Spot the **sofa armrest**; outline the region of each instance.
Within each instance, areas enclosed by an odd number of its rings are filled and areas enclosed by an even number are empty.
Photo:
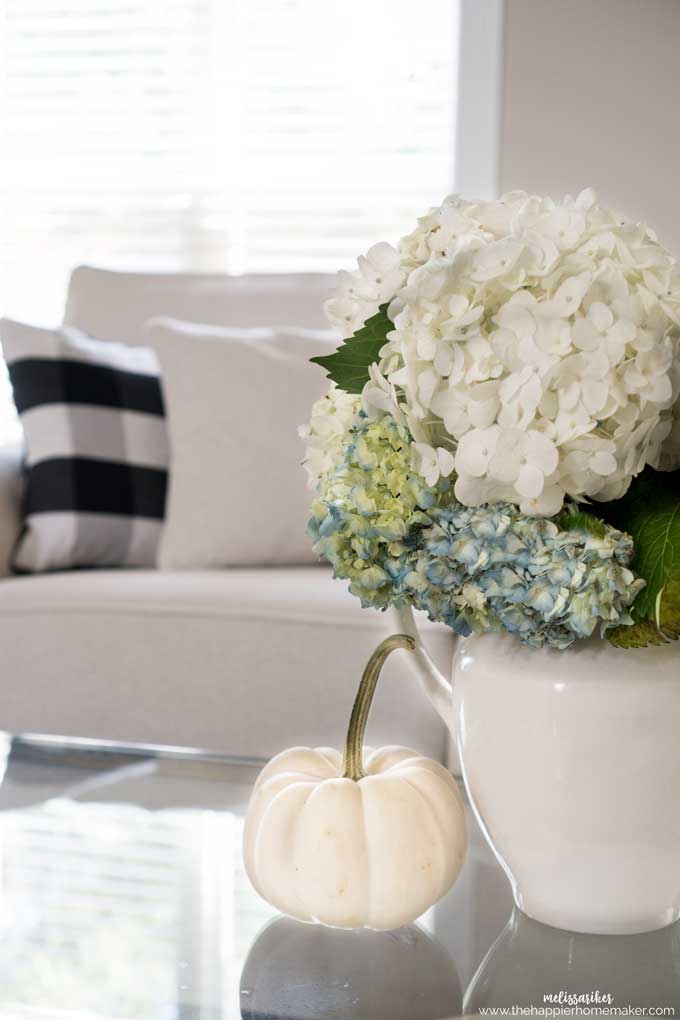
[[[11,573],[10,564],[13,550],[21,529],[21,500],[23,485],[21,466],[22,462],[22,446],[20,442],[0,446],[0,577],[7,576]]]

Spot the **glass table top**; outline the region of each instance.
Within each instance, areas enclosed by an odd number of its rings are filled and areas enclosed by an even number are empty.
[[[452,891],[414,925],[389,933],[337,931],[282,918],[251,890],[240,859],[243,816],[259,765],[191,753],[146,751],[82,742],[4,738],[0,756],[4,773],[0,793],[0,1020],[105,1020],[237,1020],[441,1020],[492,1008],[545,1008],[599,994],[618,1007],[680,1009],[680,924],[651,935],[609,937],[578,935],[542,926],[513,910],[509,885],[470,815],[470,847],[463,873]]]

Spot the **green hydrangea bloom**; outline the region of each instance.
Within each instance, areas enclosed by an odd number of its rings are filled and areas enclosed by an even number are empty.
[[[431,523],[425,512],[440,504],[446,497],[448,483],[443,481],[435,491],[429,488],[420,476],[411,469],[410,436],[406,428],[398,425],[393,418],[387,416],[371,422],[364,417],[358,426],[350,430],[343,460],[335,470],[321,478],[308,529],[318,552],[332,563],[336,576],[350,580],[350,590],[360,598],[363,604],[385,608],[395,601],[389,565],[407,558],[413,553],[413,539],[419,529]]]
[[[309,527],[317,552],[331,562],[336,576],[349,580],[351,590],[365,606],[411,605],[462,634],[505,629],[529,645],[565,647],[580,637],[632,622],[627,610],[643,584],[628,568],[634,550],[630,537],[570,507],[556,520],[528,517],[509,503],[470,508],[456,502],[445,479],[432,489],[411,468],[411,435],[390,416],[371,421],[364,416],[349,430],[343,460],[320,480]]]

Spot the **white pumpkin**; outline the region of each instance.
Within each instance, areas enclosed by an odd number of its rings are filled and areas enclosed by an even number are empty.
[[[382,643],[366,668],[352,714],[344,756],[332,748],[293,748],[278,755],[264,768],[255,785],[245,825],[244,856],[248,876],[261,896],[281,911],[296,918],[344,928],[392,929],[411,922],[441,897],[451,886],[462,868],[467,840],[463,802],[454,779],[442,765],[406,748],[390,747],[368,752],[362,764],[361,746],[367,718],[381,664],[393,648],[414,648],[413,640],[398,634]]]

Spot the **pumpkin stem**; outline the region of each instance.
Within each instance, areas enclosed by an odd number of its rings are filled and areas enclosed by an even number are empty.
[[[395,649],[415,650],[416,644],[413,638],[404,634],[396,634],[385,639],[372,654],[364,670],[352,710],[345,743],[342,777],[358,781],[366,775],[362,766],[362,750],[365,730],[379,675],[386,658]]]

